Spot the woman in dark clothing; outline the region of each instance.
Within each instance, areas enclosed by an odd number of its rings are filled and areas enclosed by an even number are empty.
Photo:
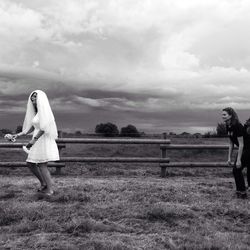
[[[236,193],[238,198],[246,198],[247,196],[245,183],[242,171],[243,167],[241,167],[245,165],[244,159],[246,158],[246,154],[243,149],[244,145],[243,137],[245,134],[244,128],[242,124],[240,122],[236,113],[232,108],[228,107],[223,109],[222,114],[222,118],[224,121],[226,125],[226,129],[229,136],[229,143],[228,160],[228,164],[232,166],[232,154],[234,146],[235,144],[238,148],[237,156],[233,165],[233,173],[235,181],[236,187]]]
[[[250,118],[245,122],[244,127],[244,131],[243,140],[244,144],[242,157],[241,161],[242,165],[242,169],[247,168],[247,182],[248,186],[247,188],[249,191],[250,183]]]

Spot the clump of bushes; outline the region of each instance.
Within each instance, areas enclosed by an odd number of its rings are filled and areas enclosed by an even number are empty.
[[[137,129],[135,126],[130,124],[125,127],[122,127],[120,132],[119,133],[118,127],[114,124],[110,122],[106,123],[101,123],[97,125],[96,124],[95,133],[96,133],[106,137],[114,137],[118,136],[127,137],[140,137],[141,135],[141,134]]]
[[[125,137],[139,137],[141,136],[139,132],[135,126],[131,125],[127,125],[126,127],[122,127],[121,129],[120,136]]]
[[[107,137],[115,137],[119,135],[119,131],[116,125],[112,123],[108,122],[109,123],[103,123],[96,125],[95,132],[95,133],[100,134]]]

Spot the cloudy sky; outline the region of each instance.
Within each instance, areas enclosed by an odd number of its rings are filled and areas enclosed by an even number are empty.
[[[235,108],[243,122],[250,116],[250,28],[250,2],[246,0],[89,0],[0,0],[0,127],[14,128],[23,121],[28,95],[32,90],[41,89],[47,93],[57,121],[58,128],[65,130],[81,130],[85,132],[94,131],[95,125],[101,122],[114,122],[120,127],[133,123],[140,131],[153,132],[175,131],[202,132],[213,129],[220,120],[222,107],[231,106]]]

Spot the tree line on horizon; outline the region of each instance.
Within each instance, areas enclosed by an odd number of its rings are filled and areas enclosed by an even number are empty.
[[[105,123],[101,123],[96,125],[95,130],[95,134],[107,137],[139,137],[144,136],[147,134],[144,132],[139,132],[136,126],[130,124],[124,127],[123,127],[119,130],[117,125],[113,123],[109,122]],[[226,127],[224,123],[218,123],[215,131],[208,131],[203,134],[199,133],[197,133],[191,134],[187,132],[183,132],[178,135],[177,134],[172,132],[168,133],[168,135],[173,136],[177,136],[190,137],[188,136],[197,137],[209,138],[212,137],[223,137],[227,136]],[[16,132],[14,133],[18,133],[22,131],[22,126],[18,125],[15,131],[5,128],[0,129],[0,135],[3,136],[6,134]],[[83,134],[82,132],[78,130],[73,133],[74,135],[78,135],[79,136]],[[58,131],[61,133],[67,133],[62,131]]]

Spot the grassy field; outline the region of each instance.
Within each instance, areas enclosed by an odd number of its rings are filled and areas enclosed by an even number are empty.
[[[87,249],[94,250],[151,249],[249,249],[250,243],[250,204],[249,200],[239,200],[234,197],[234,184],[230,167],[222,169],[168,169],[167,177],[163,179],[159,177],[160,170],[158,164],[81,164],[67,164],[61,176],[53,176],[56,191],[55,196],[49,199],[37,195],[36,190],[38,183],[27,170],[18,168],[14,169],[2,168],[0,174],[0,249],[53,249],[64,250]],[[80,146],[72,145],[63,151],[64,156],[82,155],[89,156],[159,156],[159,146],[93,145]],[[226,161],[226,151],[202,151],[198,150],[190,151],[184,150],[179,152],[173,151],[168,153],[172,161]],[[25,155],[19,150],[8,151],[1,150],[2,161],[13,159],[18,160],[25,160]],[[225,144],[225,140],[183,139],[176,139],[175,143],[194,143]]]

